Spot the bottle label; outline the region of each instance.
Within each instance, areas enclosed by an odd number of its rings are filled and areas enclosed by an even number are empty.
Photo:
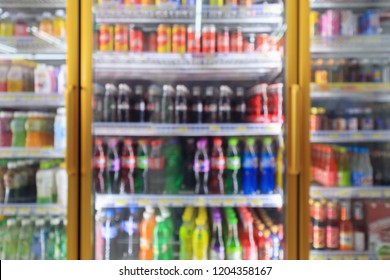
[[[140,248],[143,250],[150,250],[152,249],[152,245],[153,245],[152,241],[147,238],[145,238],[141,237],[140,240]]]
[[[324,227],[314,226],[313,227],[313,248],[316,249],[321,249],[325,248],[326,243],[326,239],[325,236],[326,232]]]
[[[334,227],[328,226],[326,229],[326,247],[329,249],[338,249],[339,245],[339,229],[338,227]]]
[[[272,255],[272,248],[270,242],[266,241],[264,245],[263,243],[262,246],[259,246],[259,260],[270,260]]]
[[[211,169],[214,170],[218,170],[223,171],[225,169],[226,163],[225,157],[221,156],[217,157],[213,157],[211,160]]]
[[[249,245],[244,247],[244,260],[256,260],[258,259],[258,255],[257,248],[256,246],[251,246]]]
[[[232,170],[239,170],[241,166],[241,164],[240,157],[238,156],[234,156],[232,157],[228,157],[227,160],[227,169]]]
[[[349,186],[350,184],[350,179],[351,175],[349,171],[343,170],[339,171],[338,170],[337,177],[337,185],[340,186]]]
[[[187,105],[184,103],[180,103],[178,104],[177,104],[175,108],[176,108],[177,111],[186,111],[187,109]]]
[[[207,159],[203,159],[205,160],[194,160],[193,168],[194,172],[198,173],[199,172],[209,172],[210,170],[210,161]]]
[[[113,159],[108,159],[107,162],[107,170],[112,171],[119,171],[120,169],[120,160],[119,158],[115,158]]]
[[[211,248],[210,253],[210,259],[213,260],[224,260],[225,258],[225,252],[224,247],[220,246],[215,246]]]
[[[242,260],[242,255],[241,248],[233,248],[235,249],[227,250],[227,260]]]
[[[136,159],[136,167],[140,169],[147,169],[148,167],[148,157],[146,156],[138,156]]]
[[[359,173],[360,179],[359,177],[362,186],[372,186],[373,184],[373,179],[372,174],[363,173]]]
[[[163,157],[160,157],[156,158],[149,158],[149,166],[148,164],[149,169],[154,170],[163,170],[165,166],[165,158]]]
[[[224,112],[228,112],[231,111],[231,107],[229,103],[223,103],[225,104],[221,104],[219,107],[219,110]]]
[[[243,158],[243,168],[258,168],[258,158],[254,155],[244,155]]]
[[[340,232],[339,241],[341,251],[342,250],[353,250],[353,234],[350,232]]]
[[[134,110],[141,111],[145,111],[145,102],[138,102],[140,103],[136,103],[134,107],[136,109]]]
[[[212,113],[217,111],[217,105],[215,104],[208,104],[204,106],[204,108],[205,112],[209,112]]]
[[[267,154],[263,154],[261,158],[261,167],[264,168],[272,168],[276,165],[275,164],[274,158]]]
[[[94,157],[93,162],[93,167],[96,169],[104,169],[106,166],[106,160],[105,156],[97,156],[99,157]]]
[[[117,230],[116,226],[112,226],[108,227],[103,226],[101,232],[102,235],[104,239],[112,239],[116,237],[117,235]]]
[[[363,232],[354,232],[354,244],[355,248],[353,248],[357,251],[365,251],[366,244],[365,239],[365,233]]]
[[[129,104],[124,102],[123,102],[119,104],[118,105],[118,110],[129,110],[130,108]]]
[[[198,112],[202,112],[203,111],[203,107],[202,103],[198,103],[192,106],[192,111]]]
[[[130,169],[134,169],[136,164],[136,160],[135,156],[125,156],[121,157],[121,168]]]

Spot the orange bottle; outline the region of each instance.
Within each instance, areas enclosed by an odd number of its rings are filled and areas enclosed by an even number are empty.
[[[140,249],[139,256],[140,260],[153,260],[153,235],[154,229],[156,222],[154,214],[150,212],[145,211],[143,214],[143,219],[141,223],[140,224],[139,230],[140,234]]]
[[[347,202],[343,202],[341,208],[341,213],[339,229],[340,231],[339,244],[340,250],[345,251],[351,251],[354,249],[354,245],[353,234],[354,234],[353,225],[350,219],[349,206]]]
[[[40,20],[39,26],[39,30],[42,32],[44,32],[50,35],[53,35],[53,27],[52,14],[49,12],[44,12],[42,15],[41,22]]]

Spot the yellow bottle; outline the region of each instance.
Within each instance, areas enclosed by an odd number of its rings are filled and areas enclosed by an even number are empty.
[[[2,17],[2,19],[0,23],[0,36],[13,36],[14,34],[14,24],[9,13],[7,12],[5,12]]]
[[[49,12],[44,12],[42,15],[41,22],[40,20],[39,26],[39,30],[42,32],[44,32],[50,35],[53,35],[53,27],[52,14]]]
[[[208,258],[209,237],[209,233],[206,227],[206,221],[205,219],[198,216],[196,220],[196,226],[192,238],[193,260],[207,260]]]
[[[63,10],[56,10],[55,15],[53,21],[53,36],[62,37],[60,38],[65,38],[66,32],[66,28],[65,11]]]

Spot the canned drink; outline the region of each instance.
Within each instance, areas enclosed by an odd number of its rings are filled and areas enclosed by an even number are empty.
[[[155,0],[155,5],[159,5],[168,3],[171,1],[165,0]]]
[[[143,41],[144,41],[143,37],[143,33],[142,29],[133,25],[131,25],[129,30],[130,52],[136,52],[134,53],[142,52],[143,50]]]
[[[147,51],[152,52],[157,52],[157,34],[154,32],[152,32],[147,35],[147,41],[146,43],[147,47]]]
[[[217,38],[217,44],[218,52],[221,53],[229,53],[230,49],[229,44],[230,46],[229,29],[228,27],[224,27],[218,31]]]
[[[139,0],[135,0],[138,1],[142,2],[140,4],[144,6],[153,5],[154,5],[154,0],[140,0],[142,1]]]
[[[256,38],[255,34],[249,34],[246,40],[244,40],[243,49],[244,52],[254,52],[256,48],[255,47]]]
[[[241,6],[252,7],[253,3],[253,0],[239,0],[239,5]]]
[[[99,51],[113,51],[113,26],[109,25],[100,25],[98,31],[98,43]]]
[[[281,83],[277,83],[279,84],[274,84],[269,86],[267,90],[267,100],[266,105],[268,113],[268,116],[271,122],[279,122],[283,121],[282,107],[283,101],[283,84]]]
[[[360,30],[362,34],[367,35],[374,35],[379,34],[380,28],[380,15],[379,11],[374,10],[371,10],[367,11],[361,16],[359,20],[360,24]]]
[[[250,122],[265,122],[265,120],[264,116],[268,114],[266,106],[264,106],[267,102],[267,91],[268,85],[264,83],[263,84],[259,84],[255,86],[250,89],[250,93],[247,100],[247,121]]]
[[[197,32],[195,26],[196,25],[189,25],[187,29],[187,52],[190,53],[200,53],[201,51],[201,40],[200,31]]]
[[[243,52],[244,47],[244,43],[242,31],[241,27],[237,27],[236,29],[232,31],[231,37],[230,50],[232,52],[236,52],[240,53]],[[253,44],[253,48],[254,50],[254,46]]]
[[[340,13],[336,10],[327,10],[321,17],[321,35],[325,37],[332,36],[338,36],[340,33]]]
[[[223,6],[224,4],[224,0],[210,0],[209,4],[211,5],[209,6]]]
[[[315,11],[311,11],[310,14],[310,36],[320,35],[320,29],[319,12]]]
[[[141,4],[141,0],[123,0],[123,4],[126,5],[137,5]]]
[[[216,47],[216,29],[215,25],[210,25],[204,25],[202,29],[202,52],[205,53],[215,53]]]
[[[181,3],[182,7],[194,7],[196,4],[196,0],[181,0]]]
[[[315,73],[315,78],[314,82],[317,84],[327,84],[328,82],[328,72],[325,70],[316,70]]]
[[[269,52],[271,48],[271,39],[269,35],[267,34],[258,34],[256,40],[256,51],[262,52]]]
[[[171,48],[172,36],[171,28],[169,25],[161,24],[160,24],[157,29],[157,49],[158,53],[169,53],[171,52]]]
[[[172,29],[172,52],[175,53],[185,53],[186,51],[186,27],[183,25],[174,25]]]
[[[358,30],[358,25],[357,16],[350,10],[344,10],[342,11],[341,12],[341,17],[340,15],[341,21],[341,35],[344,36],[353,36],[357,34]]]
[[[230,6],[237,6],[238,4],[238,0],[226,0],[225,3],[225,5]]]
[[[128,41],[129,43],[128,36],[128,28],[126,25],[118,24],[114,26],[114,50],[117,51],[128,51]]]

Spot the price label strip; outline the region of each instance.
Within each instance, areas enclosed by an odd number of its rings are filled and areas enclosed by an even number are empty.
[[[198,197],[200,198],[196,198],[194,202],[196,204],[194,205],[201,206],[205,206],[206,204],[206,199],[202,197]]]
[[[18,215],[30,215],[32,211],[33,210],[29,207],[22,207],[18,209]]]
[[[3,214],[6,215],[16,215],[17,211],[18,210],[14,207],[7,207],[3,209]]]

